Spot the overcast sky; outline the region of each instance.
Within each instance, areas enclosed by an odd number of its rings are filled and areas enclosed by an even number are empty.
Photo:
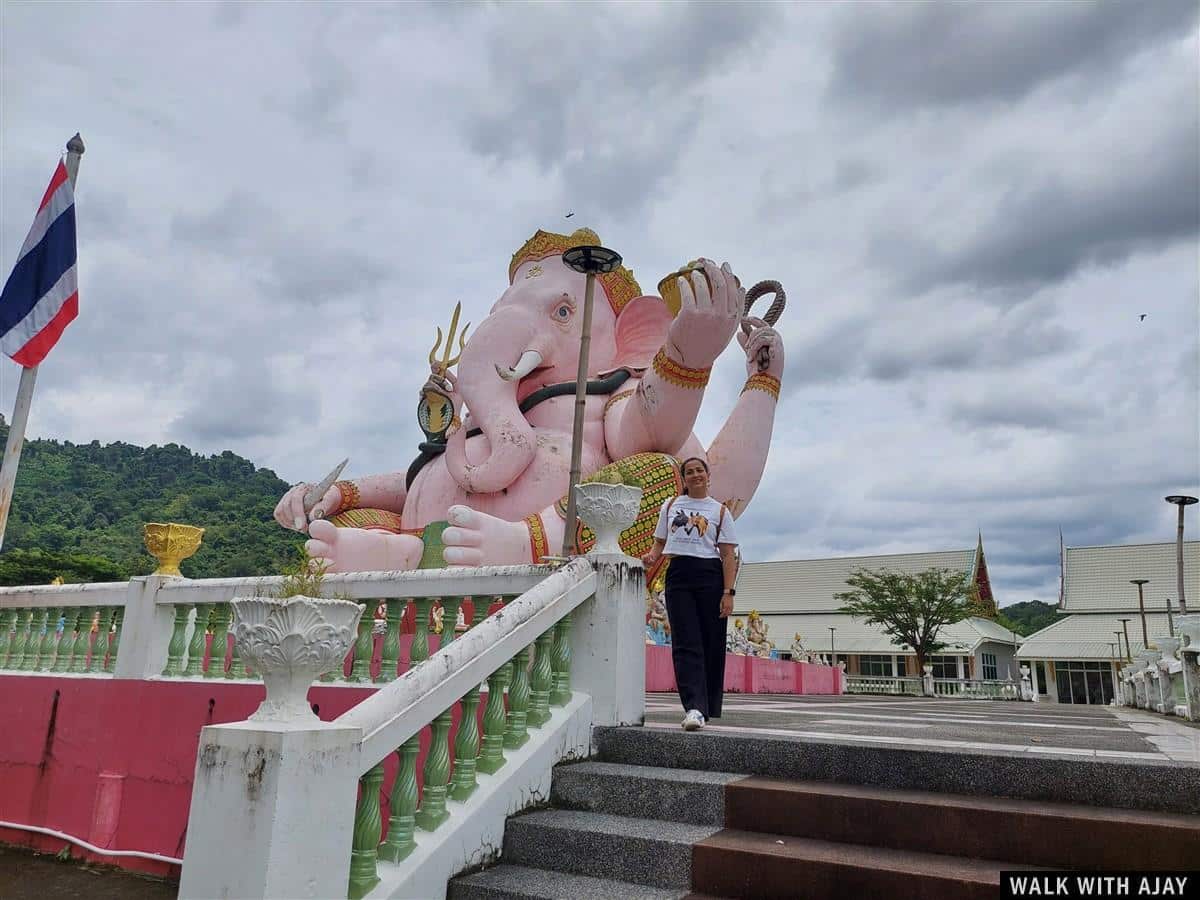
[[[594,228],[651,291],[661,276],[700,254],[729,262],[745,283],[777,277],[789,292],[781,329],[788,363],[766,476],[738,529],[749,560],[952,549],[971,546],[982,529],[998,601],[1057,600],[1059,528],[1070,545],[1174,540],[1174,511],[1164,494],[1200,491],[1200,332],[1197,239],[1200,228],[1200,115],[1196,0],[949,4],[461,4],[26,3],[0,2],[0,278],[9,271],[64,142],[78,129],[87,145],[77,188],[81,314],[40,370],[29,435],[81,442],[179,443],[204,454],[230,449],[292,481],[317,479],[348,454],[348,476],[406,469],[421,437],[413,414],[435,330],[457,300],[477,322],[507,285],[508,258],[537,229]],[[744,356],[735,344],[718,361],[697,432],[707,444],[732,408],[744,377]],[[10,416],[19,367],[3,357],[0,409]]]

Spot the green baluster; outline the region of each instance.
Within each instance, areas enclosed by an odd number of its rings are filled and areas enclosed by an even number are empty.
[[[30,649],[30,642],[35,639],[33,633],[33,623],[36,612],[32,609],[18,609],[16,621],[16,628],[12,658],[11,668],[17,670],[28,670],[32,655]]]
[[[461,597],[446,599],[442,601],[443,613],[443,628],[440,647],[444,647],[455,638],[458,612],[463,602]]]
[[[86,669],[87,658],[91,636],[91,627],[96,612],[95,608],[89,606],[81,609],[77,620],[75,638],[71,653],[71,659],[69,671],[75,673],[83,673]]]
[[[499,770],[506,761],[503,755],[504,738],[506,725],[506,715],[504,697],[504,686],[511,663],[505,663],[488,678],[488,698],[484,713],[483,722],[484,731],[481,751],[477,763],[477,770],[491,774]]]
[[[59,641],[57,654],[53,665],[50,671],[55,672],[65,672],[69,670],[77,625],[82,611],[78,606],[65,609],[63,630]]]
[[[202,673],[203,659],[205,651],[205,643],[209,618],[213,604],[195,604],[196,613],[193,625],[193,632],[188,647],[187,662],[182,674],[186,677],[200,677]]]
[[[57,621],[62,612],[62,608],[53,608],[48,611],[43,623],[45,630],[41,638],[40,653],[36,668],[41,671],[49,671],[53,664],[57,646]]]
[[[511,681],[513,673],[513,667],[511,664],[501,667],[504,674],[504,678],[503,687],[507,689],[511,686]],[[502,609],[508,605],[515,597],[506,597],[498,595],[495,599],[500,602]]]
[[[390,814],[387,837],[379,849],[379,857],[389,862],[398,863],[407,857],[415,847],[414,832],[418,795],[416,775],[416,763],[419,750],[419,732],[403,744],[398,751],[399,763],[390,798]]]
[[[430,612],[435,598],[423,597],[413,599],[415,610],[415,630],[413,639],[410,649],[410,667],[413,667],[429,658],[428,631]]]
[[[551,653],[553,673],[553,686],[550,699],[551,706],[564,706],[570,701],[572,693],[570,683],[571,653],[571,618],[569,614],[561,619],[555,628],[554,644]]]
[[[465,802],[477,787],[476,772],[476,761],[479,751],[480,741],[477,718],[477,711],[480,700],[480,687],[476,686],[465,695],[460,704],[461,716],[455,742],[455,762],[450,796],[456,800]]]
[[[119,607],[114,610],[113,631],[108,648],[108,654],[104,663],[104,672],[111,672],[118,657],[119,647],[123,625],[124,607]]]
[[[191,604],[174,604],[175,614],[172,633],[169,644],[167,662],[162,672],[162,676],[176,676],[182,674],[182,664],[185,647],[185,641],[186,629],[191,608]]]
[[[33,657],[29,670],[42,671],[48,669],[48,649],[44,636],[45,627],[51,613],[50,609],[35,610],[32,625],[32,638],[30,646]]]
[[[351,674],[348,680],[353,683],[363,683],[371,681],[370,667],[373,650],[373,644],[374,606],[368,601],[367,607],[360,618],[358,626],[357,640],[354,649],[354,657]]]
[[[15,628],[17,613],[15,608],[0,610],[0,668],[7,668],[15,636]]]
[[[424,787],[420,808],[416,814],[416,825],[425,831],[433,831],[448,818],[446,799],[450,760],[448,745],[448,735],[451,724],[452,710],[448,709],[433,720],[431,728],[431,741],[424,769]]]
[[[230,664],[224,675],[225,679],[244,679],[248,677],[246,667],[241,658],[240,652],[236,637],[231,641],[226,641],[230,646]],[[229,608],[229,627],[232,628],[232,605]],[[227,634],[232,635],[227,629]]]
[[[210,624],[212,631],[208,666],[205,672],[205,678],[214,678],[223,677],[225,673],[225,661],[228,650],[228,630],[230,619],[230,608],[228,604],[221,603],[216,605],[210,615]]]
[[[377,856],[382,824],[380,804],[381,785],[384,777],[384,767],[381,761],[360,778],[361,789],[355,817],[348,892],[349,900],[359,900],[372,890],[380,881],[377,874]]]
[[[519,748],[528,741],[527,724],[527,707],[530,696],[529,676],[527,670],[530,651],[526,647],[516,655],[513,661],[513,669],[508,694],[509,704],[507,728],[504,737],[504,747],[511,750]]]
[[[100,612],[97,629],[96,639],[92,648],[92,653],[88,663],[87,671],[92,672],[104,669],[109,646],[110,634],[114,612],[114,607],[110,606],[100,607]]]
[[[386,601],[387,617],[387,625],[381,652],[381,666],[379,674],[374,681],[385,683],[396,679],[400,653],[400,625],[407,601],[397,598],[393,598]]]
[[[551,653],[554,630],[552,626],[536,639],[535,657],[530,680],[530,699],[527,720],[530,726],[539,727],[550,719],[549,700],[553,674],[551,662]]]

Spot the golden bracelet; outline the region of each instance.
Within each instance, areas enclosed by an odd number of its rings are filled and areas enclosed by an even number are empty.
[[[344,480],[335,482],[335,485],[338,489],[342,499],[338,509],[338,512],[349,509],[355,509],[359,508],[361,501],[361,496],[358,488],[352,481]]]
[[[525,518],[525,522],[528,527],[532,557],[532,562],[536,564],[549,553],[548,537],[540,515],[536,513]]]
[[[668,382],[684,388],[702,388],[707,385],[711,372],[711,367],[700,369],[689,368],[669,358],[666,354],[664,349],[660,349],[653,360],[653,368],[655,372]]]
[[[777,400],[780,394],[781,382],[779,378],[763,373],[757,373],[749,378],[745,384],[742,393],[751,390],[760,390],[770,394]]]

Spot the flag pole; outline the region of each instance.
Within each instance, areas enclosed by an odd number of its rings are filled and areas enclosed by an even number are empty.
[[[38,366],[23,367],[16,395],[13,415],[10,425],[2,463],[0,467],[0,547],[2,547],[13,495],[13,490],[20,457],[37,374]],[[81,136],[77,133],[66,145],[67,152],[64,164],[73,191],[81,157],[85,149]]]

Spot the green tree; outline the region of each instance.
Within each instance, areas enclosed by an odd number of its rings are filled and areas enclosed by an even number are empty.
[[[943,627],[960,621],[972,615],[978,602],[977,589],[968,573],[941,568],[932,568],[913,574],[895,572],[884,569],[873,571],[858,569],[845,580],[852,589],[835,595],[843,604],[839,611],[879,626],[897,643],[911,648],[917,656],[918,671],[922,671],[927,659],[946,645],[937,638]]]

